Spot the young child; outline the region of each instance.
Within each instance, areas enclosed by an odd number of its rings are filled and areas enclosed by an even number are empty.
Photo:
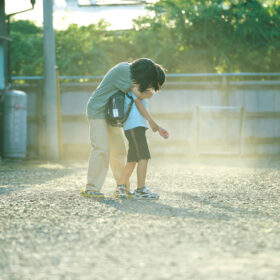
[[[124,124],[123,128],[128,141],[129,147],[127,157],[127,162],[120,183],[117,187],[116,196],[122,198],[147,199],[158,199],[159,195],[150,191],[145,184],[148,161],[150,158],[150,154],[145,133],[149,127],[148,122],[142,115],[138,110],[134,103],[128,118]],[[137,188],[134,193],[126,192],[127,185],[136,165],[137,163]],[[160,135],[167,140],[168,136],[169,136],[167,130],[162,133],[160,131]],[[127,93],[133,97],[134,102],[137,98],[138,97],[131,92]],[[140,99],[145,108],[147,107],[147,103],[144,99]],[[127,96],[126,99],[126,107],[128,107],[130,100]]]

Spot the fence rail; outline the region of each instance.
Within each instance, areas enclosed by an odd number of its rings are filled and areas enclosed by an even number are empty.
[[[266,72],[260,73],[241,72],[239,73],[172,73],[166,74],[167,79],[168,78],[181,78],[204,77],[280,77],[280,73],[264,73]],[[77,75],[75,76],[59,76],[60,81],[61,80],[98,80],[103,78],[105,76],[101,75],[92,76],[90,75]],[[12,80],[14,81],[19,80],[42,80],[45,78],[42,76],[12,76]]]

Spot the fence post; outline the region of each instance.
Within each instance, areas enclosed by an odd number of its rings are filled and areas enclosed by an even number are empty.
[[[222,98],[221,103],[222,101],[222,106],[229,106],[229,93],[228,80],[226,76],[223,76],[222,79]],[[224,149],[226,150],[228,149],[229,131],[229,124],[228,117],[225,116],[224,119],[223,123],[223,127],[222,129],[224,132],[225,137],[224,142]]]
[[[243,133],[244,117],[245,117],[244,110],[244,106],[241,107],[240,118],[240,122],[239,139],[239,156],[242,156],[243,154],[244,147],[243,146],[244,142],[243,144]]]
[[[196,105],[195,113],[196,117],[196,135],[195,148],[195,152],[196,156],[198,156],[200,152],[199,148],[200,142],[199,144],[200,138],[200,125],[199,118],[200,116],[199,105]]]
[[[59,159],[62,159],[63,155],[63,146],[62,127],[62,121],[61,106],[60,87],[59,74],[59,70],[57,66],[56,67],[56,85],[57,103],[57,117],[58,135],[58,145]]]
[[[228,80],[226,76],[223,76],[222,79],[222,106],[228,106],[229,104],[229,93]]]

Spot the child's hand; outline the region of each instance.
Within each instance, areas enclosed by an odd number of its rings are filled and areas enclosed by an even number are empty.
[[[161,136],[165,139],[168,139],[169,135],[170,134],[166,131],[168,130],[162,129],[164,128],[159,127],[158,131],[160,135]]]

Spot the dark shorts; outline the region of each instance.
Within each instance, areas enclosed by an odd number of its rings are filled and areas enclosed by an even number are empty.
[[[138,127],[125,131],[125,135],[128,140],[129,144],[129,146],[127,158],[127,162],[137,162],[141,159],[150,159],[150,154],[149,150],[145,133],[146,133],[146,128],[144,127]]]

